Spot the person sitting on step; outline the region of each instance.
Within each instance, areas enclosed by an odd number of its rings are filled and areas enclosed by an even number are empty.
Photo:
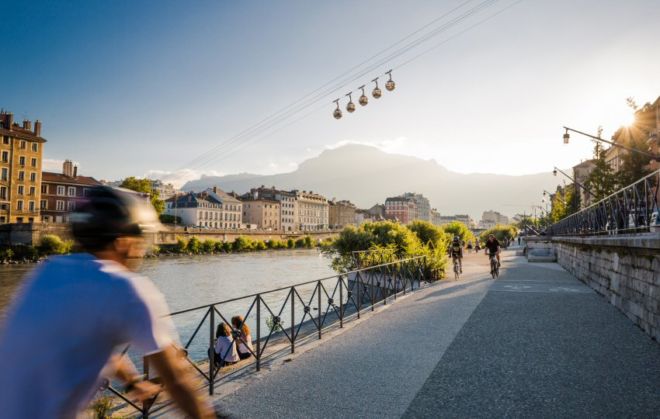
[[[216,330],[216,340],[214,350],[214,359],[217,367],[219,368],[225,365],[234,364],[240,360],[236,348],[236,344],[232,336],[231,329],[226,323],[222,322],[218,326]]]
[[[232,317],[231,321],[234,329],[238,332],[238,336],[236,339],[238,346],[237,348],[239,357],[241,360],[246,359],[250,357],[254,351],[251,334],[249,328],[245,322],[243,316],[239,315]]]

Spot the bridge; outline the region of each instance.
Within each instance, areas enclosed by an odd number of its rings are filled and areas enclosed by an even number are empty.
[[[525,246],[504,251],[501,275],[496,281],[489,276],[488,260],[483,254],[467,254],[461,280],[426,283],[419,258],[390,262],[385,261],[348,273],[174,313],[173,317],[195,332],[185,338],[186,355],[198,372],[219,413],[227,417],[656,417],[660,409],[660,235],[658,231],[658,171],[650,176],[548,228],[545,235],[526,238]],[[253,329],[256,347],[251,360],[218,370],[204,361],[217,321],[228,321],[231,313],[243,313]],[[122,413],[139,413],[146,417],[170,417],[174,412],[166,397],[141,406],[127,404]]]

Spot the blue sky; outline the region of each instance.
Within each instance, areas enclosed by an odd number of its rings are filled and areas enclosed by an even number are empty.
[[[0,27],[2,60],[0,106],[14,112],[16,118],[42,119],[47,143],[45,154],[51,165],[67,157],[80,163],[82,173],[107,180],[132,175],[161,175],[168,179],[191,179],[203,173],[270,172],[292,171],[302,160],[346,142],[372,143],[387,151],[432,158],[448,168],[462,172],[532,173],[570,166],[590,156],[591,143],[576,138],[569,147],[561,144],[562,124],[592,132],[601,124],[607,137],[631,114],[624,101],[630,95],[642,103],[660,96],[660,59],[657,42],[660,37],[660,7],[656,0],[525,0],[401,68],[401,62],[511,4],[514,0],[497,0],[488,8],[400,58],[386,63],[329,95],[301,114],[285,113],[273,129],[225,148],[217,155],[206,152],[466,0],[352,1],[195,1],[2,2],[3,23]],[[393,67],[398,89],[337,122],[331,117],[332,101]],[[201,154],[209,158],[204,166],[191,161]],[[472,0],[459,10],[466,10],[484,0]]]

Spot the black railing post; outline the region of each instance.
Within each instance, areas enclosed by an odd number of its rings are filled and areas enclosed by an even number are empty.
[[[361,304],[361,292],[360,280],[361,276],[358,271],[357,273],[356,271],[355,281],[357,289],[357,316],[358,320],[360,318]]]
[[[256,363],[256,367],[257,371],[260,371],[261,351],[261,297],[259,293],[256,297],[257,299],[256,303],[257,305],[257,312],[256,317],[257,325],[257,344]]]
[[[295,353],[295,319],[294,298],[294,288],[292,287],[290,292],[291,306],[291,326],[290,330],[291,338],[291,353]]]
[[[321,323],[322,319],[321,298],[321,281],[318,281],[317,285],[317,289],[318,295],[317,294],[318,314],[318,336],[320,340],[322,337],[322,327]]]
[[[339,303],[340,301],[339,310],[339,314],[340,328],[343,328],[343,306],[344,308],[343,301],[343,284],[342,275],[338,276],[339,280]]]
[[[209,395],[213,395],[214,391],[214,371],[215,363],[214,356],[215,352],[214,345],[215,338],[214,334],[215,324],[215,312],[214,307],[212,304],[209,308],[210,311],[209,316],[209,352],[208,350],[209,358]]]
[[[374,311],[375,307],[374,308],[375,302],[375,298],[374,291],[375,293],[374,286],[374,282],[373,273],[371,273],[370,278],[370,282],[371,306],[371,311]]]

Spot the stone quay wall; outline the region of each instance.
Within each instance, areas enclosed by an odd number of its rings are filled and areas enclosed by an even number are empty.
[[[569,272],[592,288],[625,314],[631,320],[654,339],[660,343],[660,233],[651,233],[637,236],[580,237],[554,237],[552,241],[556,250],[558,263]]]

